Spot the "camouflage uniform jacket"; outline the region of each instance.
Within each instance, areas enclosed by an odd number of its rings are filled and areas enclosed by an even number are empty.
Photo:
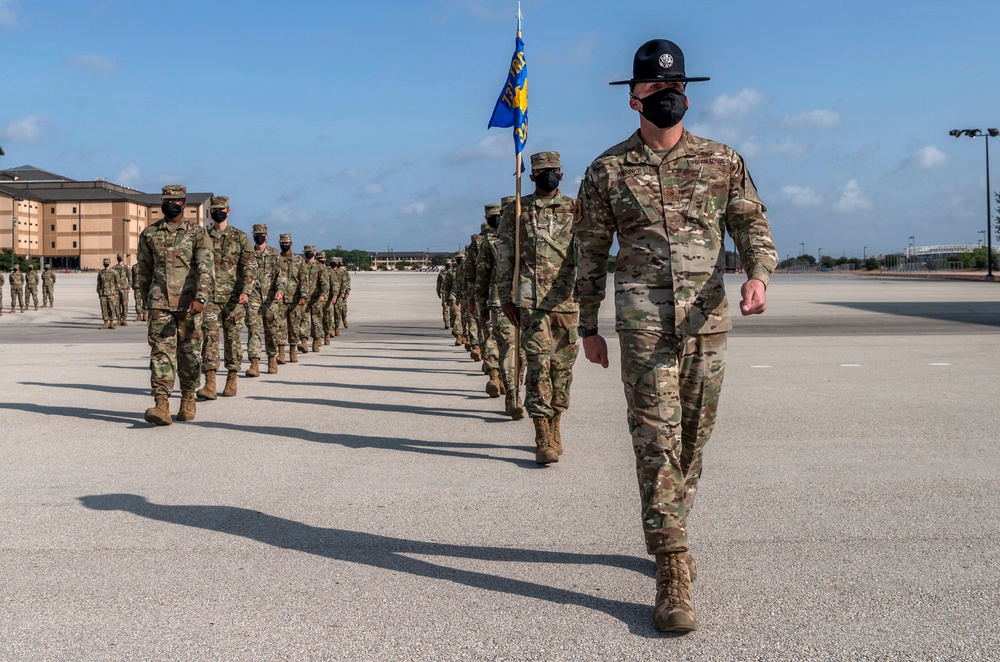
[[[340,274],[341,270],[340,268],[335,269],[331,267],[329,271],[330,293],[329,291],[330,301],[334,301],[340,297],[342,293],[344,282]]]
[[[472,235],[471,240],[466,252],[466,257],[465,261],[467,265],[465,279],[464,290],[470,303],[474,301],[477,271],[477,264],[478,258],[484,238],[485,232],[484,230],[480,234]]]
[[[327,293],[320,293],[320,274],[325,267],[319,262],[315,260],[311,263],[307,262],[303,259],[302,269],[299,283],[300,285],[300,297],[306,300],[307,305],[310,305],[321,295],[325,297]]]
[[[102,296],[117,296],[120,288],[120,283],[117,272],[114,268],[110,267],[97,272],[97,293]]]
[[[28,290],[37,290],[37,286],[39,282],[39,277],[37,272],[33,270],[29,270],[25,276],[26,285]]]
[[[24,273],[20,271],[12,271],[9,275],[8,279],[10,285],[12,289],[23,289],[25,280],[24,279]]]
[[[340,276],[341,280],[341,290],[340,295],[344,296],[348,295],[351,291],[351,276],[349,271],[345,268],[339,268],[338,270],[342,275]]]
[[[320,271],[319,280],[322,281],[322,286],[325,290],[326,294],[324,296],[326,297],[325,304],[329,304],[339,293],[339,291],[335,289],[334,278],[334,272],[332,268],[325,265],[324,264]]]
[[[680,335],[724,332],[731,328],[723,281],[724,259],[723,232],[730,231],[748,277],[761,280],[765,285],[778,260],[763,206],[742,158],[730,147],[692,135],[687,131],[663,159],[643,144],[638,132],[598,157],[588,169],[581,190],[582,215],[575,228],[580,267],[579,286],[582,327],[597,328],[599,306],[605,294],[607,258],[616,232],[619,245],[615,277],[616,329],[664,330]]]
[[[470,263],[468,259],[469,245],[462,250],[466,253],[466,257],[456,268],[454,276],[453,290],[456,298],[460,301],[465,302],[470,300],[469,293],[467,290],[468,274]]]
[[[113,265],[110,267],[118,276],[119,289],[123,291],[129,290],[132,286],[131,268],[123,263]]]
[[[43,286],[49,288],[53,287],[56,280],[56,274],[51,270],[43,271],[41,278]]]
[[[137,288],[145,297],[145,308],[151,310],[185,311],[193,299],[200,298],[208,299],[214,291],[214,264],[212,244],[207,232],[197,222],[183,219],[170,224],[162,218],[144,230],[140,236],[138,251],[139,279]]]
[[[479,250],[476,267],[475,294],[476,309],[481,315],[489,308],[500,308],[500,301],[496,277],[496,271],[499,258],[499,237],[494,233],[490,233],[484,239]]]
[[[453,268],[444,272],[444,279],[442,283],[442,297],[444,300],[451,301],[455,300],[454,283],[455,268]]]
[[[283,255],[279,251],[279,256],[278,260],[279,268],[284,283],[283,296],[283,300],[286,305],[293,306],[298,305],[299,282],[304,264],[304,260],[301,255],[291,254],[287,256]]]
[[[138,292],[139,286],[139,266],[137,262],[136,264],[132,266],[130,275],[131,277],[132,288]]]
[[[251,275],[249,279],[251,284],[248,294],[251,302],[263,304],[273,302],[278,291],[284,293],[286,274],[279,269],[279,251],[271,246],[266,246],[260,251],[251,248],[254,253],[254,261],[246,268]]]
[[[573,246],[573,221],[577,208],[577,202],[557,191],[553,197],[523,196],[522,201],[520,223],[520,273],[516,301],[512,300],[515,231],[514,220],[515,205],[511,204],[504,209],[499,236],[498,293],[501,303],[514,303],[520,307],[566,313],[578,311],[575,292],[577,274],[575,252]]]
[[[436,292],[438,297],[442,299],[442,286],[445,274],[445,270],[438,273],[436,281]]]
[[[208,234],[213,244],[213,254],[215,270],[215,290],[212,300],[218,303],[237,302],[241,294],[250,292],[253,286],[254,271],[253,264],[257,258],[248,234],[228,224],[226,229],[221,231],[215,226]]]

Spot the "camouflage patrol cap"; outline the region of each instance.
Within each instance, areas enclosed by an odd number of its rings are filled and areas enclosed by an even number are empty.
[[[465,252],[463,251],[459,251],[454,254],[455,259],[461,258],[465,259]]]
[[[327,258],[326,253],[324,252],[318,252],[316,258],[321,262],[325,262]]]
[[[118,253],[116,256],[118,260],[124,259],[124,255],[122,253]]]
[[[485,222],[481,224],[480,230],[480,234],[482,234],[490,231],[491,229],[488,223]]]
[[[499,215],[501,212],[501,205],[496,203],[493,203],[485,205],[485,215],[490,216]]]
[[[292,235],[288,233],[284,233],[286,234],[280,234],[279,237],[279,243],[291,243],[292,241]]]
[[[343,264],[343,260],[340,256],[336,256],[332,258],[333,263],[338,265],[342,265]]]
[[[315,245],[313,244],[307,244],[303,246],[303,251],[306,252],[315,252]]]
[[[252,233],[256,235],[259,234],[266,235],[269,227],[265,224],[254,224],[253,227]]]
[[[183,185],[167,185],[162,187],[161,199],[186,199],[186,187]]]
[[[104,266],[109,266],[110,264],[110,258],[104,258],[103,261]]]
[[[532,170],[538,170],[552,168],[561,168],[560,157],[560,153],[553,151],[535,153],[531,157],[531,166]]]
[[[505,207],[510,204],[514,202],[517,196],[506,196],[502,198],[500,203],[501,207]]]
[[[229,196],[213,196],[210,200],[210,210],[221,209],[225,209],[229,208]]]

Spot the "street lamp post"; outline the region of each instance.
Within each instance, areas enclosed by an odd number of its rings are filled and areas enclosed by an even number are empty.
[[[817,257],[817,261],[818,269],[822,269],[822,249],[820,246],[818,249]]]
[[[907,257],[907,262],[908,268],[915,255],[915,236],[909,236],[908,238],[910,242]]]
[[[16,214],[16,211],[23,199],[19,198],[13,198],[12,203],[11,228],[11,269],[16,263],[16,250],[15,229],[18,224],[18,218]]]
[[[971,138],[980,137],[985,137],[986,173],[986,197],[987,203],[986,207],[987,217],[986,229],[987,249],[987,275],[985,280],[990,282],[994,281],[994,277],[992,267],[992,223],[990,178],[989,167],[989,138],[1000,136],[1000,130],[993,128],[989,128],[984,131],[980,129],[950,130],[948,134],[956,138],[965,135]]]
[[[123,227],[122,225],[123,231],[122,233],[123,237],[123,248],[122,252],[125,256],[125,264],[128,264],[129,247],[127,239],[128,235],[127,229],[132,219],[127,218],[123,218]]]

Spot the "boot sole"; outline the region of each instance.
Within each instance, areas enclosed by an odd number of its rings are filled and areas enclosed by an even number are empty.
[[[198,392],[196,395],[197,399],[202,400],[212,401],[217,400],[218,394],[213,395],[205,394]]]
[[[234,397],[238,394],[236,393],[228,393],[224,392],[220,394],[223,397]]]
[[[177,422],[178,421],[185,422],[196,420],[194,416],[189,417],[178,414],[176,417]]]
[[[493,398],[497,398],[501,396],[501,390],[498,386],[493,383],[488,383],[486,387],[486,392],[489,397]]]
[[[679,608],[671,611],[659,618],[654,615],[654,626],[657,631],[667,633],[690,632],[697,629],[697,623],[694,617]]]
[[[157,426],[165,426],[169,425],[173,422],[169,417],[165,419],[157,415],[146,413],[144,416],[144,420],[148,423],[153,424]]]
[[[559,461],[558,455],[553,452],[551,454],[547,453],[539,454],[536,453],[535,460],[537,464],[542,465],[546,465],[556,463]]]

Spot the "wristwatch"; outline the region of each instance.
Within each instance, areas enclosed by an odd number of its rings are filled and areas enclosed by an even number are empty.
[[[203,305],[207,302],[206,301],[204,298],[200,297],[199,297],[194,300]]]
[[[589,329],[582,326],[578,326],[578,335],[580,338],[584,338],[596,335],[598,334],[598,328],[596,327]]]

